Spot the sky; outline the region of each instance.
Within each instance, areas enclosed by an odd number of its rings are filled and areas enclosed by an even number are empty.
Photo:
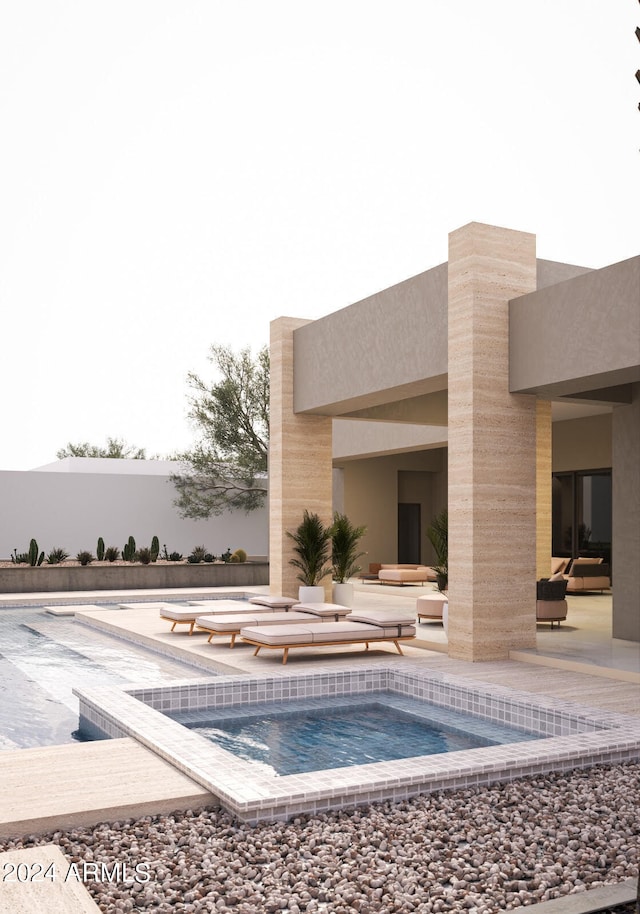
[[[314,320],[447,260],[447,233],[474,220],[537,234],[537,256],[598,268],[639,254],[640,86],[633,75],[640,67],[638,0],[417,0],[21,0],[0,5],[0,305],[2,318],[0,470],[27,470],[52,462],[65,444],[117,437],[162,457],[187,449],[197,436],[188,419],[188,371],[215,380],[208,354],[211,343],[256,349],[268,343],[270,321],[284,315]]]

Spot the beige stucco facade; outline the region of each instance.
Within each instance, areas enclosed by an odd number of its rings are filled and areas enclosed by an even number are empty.
[[[450,653],[473,660],[507,656],[510,649],[535,644],[535,579],[546,575],[551,555],[551,472],[610,468],[613,478],[614,636],[640,641],[640,483],[637,457],[640,422],[640,257],[599,270],[536,259],[534,235],[473,223],[451,233],[449,261],[315,322],[281,318],[272,325],[272,441],[270,459],[272,589],[288,592],[295,586],[286,531],[297,525],[306,507],[329,520],[332,506],[345,511],[356,524],[366,524],[365,561],[398,561],[399,505],[414,504],[422,520],[420,548],[423,562],[433,560],[424,528],[447,503],[450,511]]]

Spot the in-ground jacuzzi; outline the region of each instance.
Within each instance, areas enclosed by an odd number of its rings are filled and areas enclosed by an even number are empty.
[[[89,738],[132,737],[176,766],[216,796],[222,806],[244,821],[285,820],[295,815],[356,806],[386,799],[400,800],[431,791],[508,781],[522,776],[640,758],[640,722],[635,717],[585,708],[576,704],[427,671],[418,666],[396,661],[383,666],[263,677],[226,676],[178,682],[169,685],[74,690],[80,702],[80,728]],[[238,758],[173,719],[171,715],[193,720],[210,712],[267,703],[287,703],[327,697],[336,700],[382,698],[387,693],[432,703],[441,711],[448,708],[535,734],[535,739],[499,745],[279,776],[254,762]]]

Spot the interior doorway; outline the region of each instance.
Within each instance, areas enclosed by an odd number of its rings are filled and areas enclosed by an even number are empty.
[[[417,503],[398,503],[398,563],[405,564],[421,564],[421,505]]]

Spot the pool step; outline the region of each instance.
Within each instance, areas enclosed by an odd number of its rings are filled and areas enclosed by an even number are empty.
[[[579,893],[570,894],[554,899],[530,905],[526,907],[527,914],[591,914],[595,912],[612,909],[618,906],[632,904],[636,899],[638,882],[637,878],[631,878],[617,884],[602,886]]]

